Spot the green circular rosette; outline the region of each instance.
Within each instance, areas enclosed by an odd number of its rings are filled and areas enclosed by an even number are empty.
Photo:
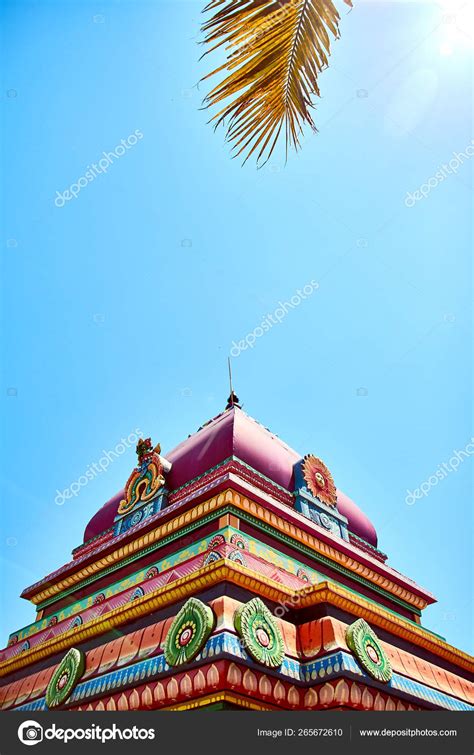
[[[346,639],[348,647],[351,649],[360,665],[371,677],[380,682],[386,683],[390,681],[392,674],[392,668],[389,660],[376,635],[364,619],[358,619],[346,629]]]
[[[194,659],[204,646],[214,626],[214,614],[210,607],[195,598],[190,598],[184,605],[174,619],[165,640],[164,653],[167,663],[171,666],[181,665]]]
[[[255,598],[238,608],[234,616],[234,624],[238,633],[244,641],[244,647],[253,659],[259,663],[272,668],[280,666],[283,660],[285,651],[283,637],[276,621],[261,599]]]
[[[48,685],[46,692],[46,704],[49,709],[54,708],[63,704],[70,696],[84,672],[85,664],[85,658],[83,652],[72,647],[64,657],[56,669]]]

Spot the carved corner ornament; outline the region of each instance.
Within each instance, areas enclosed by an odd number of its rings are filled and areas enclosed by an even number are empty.
[[[160,456],[161,448],[160,444],[157,444],[154,449],[150,438],[139,440],[136,449],[138,460],[138,465],[133,471],[128,480],[125,487],[125,497],[120,502],[117,512],[120,516],[128,513],[141,503],[145,503],[153,499],[164,485],[165,481],[163,464]]]

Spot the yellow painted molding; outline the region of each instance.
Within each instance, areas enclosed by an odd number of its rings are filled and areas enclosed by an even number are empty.
[[[207,695],[195,700],[161,708],[160,710],[167,711],[182,711],[196,709],[215,703],[222,702],[227,702],[238,705],[243,708],[262,711],[277,710],[281,710],[281,707],[267,705],[257,702],[242,695],[232,693],[225,691],[218,693]]]

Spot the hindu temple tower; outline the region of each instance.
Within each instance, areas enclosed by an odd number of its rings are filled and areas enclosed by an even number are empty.
[[[422,610],[436,600],[430,593],[394,569],[378,546],[376,527],[346,494],[338,490],[316,447],[303,456],[246,414],[233,393],[225,410],[166,454],[146,438],[137,445],[138,460],[125,487],[100,508],[86,526],[84,540],[73,552],[71,561],[24,590],[22,596],[33,603],[37,612],[33,623],[12,633],[0,657],[0,707],[4,710],[40,711],[48,709],[103,710],[223,708],[246,709],[473,710],[472,658],[422,625]]]

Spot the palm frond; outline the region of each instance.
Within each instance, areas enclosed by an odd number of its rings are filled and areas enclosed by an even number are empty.
[[[310,112],[314,106],[313,95],[319,96],[318,75],[327,66],[330,52],[330,34],[336,39],[339,35],[339,13],[331,0],[211,0],[203,11],[214,14],[203,24],[204,42],[209,48],[204,55],[224,46],[227,61],[207,75],[205,79],[225,71],[227,75],[203,100],[206,107],[220,105],[221,109],[212,117],[216,127],[227,120],[227,138],[232,144],[236,156],[246,152],[245,162],[257,149],[257,164],[265,157],[267,161],[274,149],[283,126],[285,127],[286,151],[291,144],[298,150],[303,124],[317,130]],[[352,0],[344,0],[349,6]]]

